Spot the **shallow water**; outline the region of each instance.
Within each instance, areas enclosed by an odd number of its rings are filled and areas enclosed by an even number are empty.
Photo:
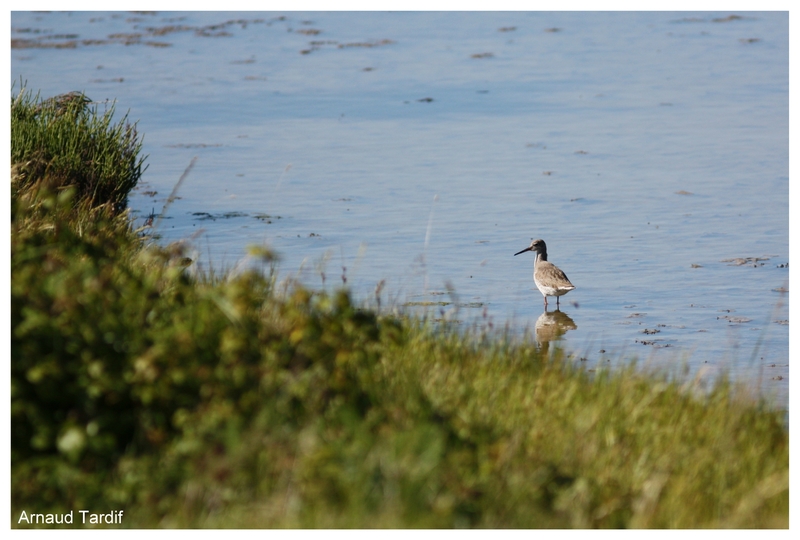
[[[116,100],[118,110],[138,121],[150,165],[130,203],[139,223],[160,209],[193,156],[199,159],[157,228],[163,242],[192,239],[199,269],[230,268],[242,262],[248,244],[266,244],[281,254],[280,275],[293,276],[315,287],[347,283],[359,298],[372,301],[376,285],[385,279],[381,304],[398,307],[424,305],[470,324],[508,325],[516,333],[540,325],[539,341],[556,338],[575,355],[593,364],[634,355],[650,365],[673,368],[686,364],[690,373],[710,378],[724,369],[782,404],[788,403],[789,324],[788,291],[788,13],[780,13],[478,13],[11,13],[12,41],[11,74],[45,97],[80,89],[95,101]],[[561,299],[561,318],[543,314],[542,297],[532,282],[533,254],[514,255],[534,237],[546,240],[551,261],[563,269],[577,288]]]

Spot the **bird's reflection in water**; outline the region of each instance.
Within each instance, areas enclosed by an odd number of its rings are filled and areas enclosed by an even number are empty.
[[[549,342],[559,340],[567,331],[577,329],[575,322],[566,314],[558,310],[553,311],[545,311],[537,320],[535,324],[535,330],[536,340],[540,348],[543,352],[547,352],[549,347]]]

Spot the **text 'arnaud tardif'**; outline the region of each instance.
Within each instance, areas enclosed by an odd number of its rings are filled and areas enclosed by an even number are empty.
[[[23,510],[18,520],[18,524],[22,524],[35,525],[40,524],[44,525],[51,524],[86,524],[91,525],[114,524],[121,524],[123,516],[123,511],[121,510],[103,514],[93,513],[87,510],[78,510],[78,517],[76,522],[74,512],[70,511],[66,513],[50,514],[33,513],[29,514]]]

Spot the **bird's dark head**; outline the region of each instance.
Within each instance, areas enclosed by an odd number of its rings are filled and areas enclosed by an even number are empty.
[[[528,251],[533,251],[539,253],[546,253],[546,246],[545,242],[541,239],[534,239],[528,247],[522,250],[515,254],[515,256]]]

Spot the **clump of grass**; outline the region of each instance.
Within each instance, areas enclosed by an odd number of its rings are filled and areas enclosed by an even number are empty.
[[[46,186],[51,190],[60,190],[72,185],[78,194],[74,199],[93,207],[109,204],[115,213],[121,211],[126,207],[128,193],[137,183],[143,172],[144,157],[140,157],[142,143],[134,124],[129,123],[126,115],[117,123],[112,122],[115,111],[113,105],[100,115],[96,104],[83,94],[75,92],[44,100],[23,88],[11,99],[11,161],[14,172],[12,176],[12,190],[25,193],[38,186]]]
[[[590,373],[558,352],[546,356],[530,341],[453,330],[447,325],[376,313],[354,303],[345,289],[317,293],[293,284],[280,293],[273,272],[247,270],[225,277],[188,274],[185,254],[179,246],[157,247],[136,236],[124,214],[90,208],[78,187],[56,190],[29,178],[38,188],[35,198],[12,196],[11,305],[11,507],[14,527],[21,511],[55,513],[78,509],[124,509],[124,527],[425,527],[556,528],[579,527],[788,527],[788,436],[781,412],[743,397],[735,386],[722,379],[706,393],[691,393],[680,382],[643,374],[634,368]],[[267,250],[255,254],[270,263],[275,255]]]

